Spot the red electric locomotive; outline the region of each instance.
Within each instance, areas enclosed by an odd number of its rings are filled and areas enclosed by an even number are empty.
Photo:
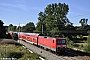
[[[66,45],[66,39],[64,38],[56,38],[44,36],[39,36],[38,39],[38,45],[43,47],[47,49],[49,49],[57,53],[65,52],[67,46]]]

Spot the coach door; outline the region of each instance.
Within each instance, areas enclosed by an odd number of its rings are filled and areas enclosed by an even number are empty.
[[[53,47],[51,47],[53,51],[56,51],[56,45],[55,40],[52,40],[52,45],[51,46]]]

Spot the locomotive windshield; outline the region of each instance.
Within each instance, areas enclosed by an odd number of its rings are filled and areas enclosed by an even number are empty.
[[[66,44],[66,40],[57,40],[57,44]]]

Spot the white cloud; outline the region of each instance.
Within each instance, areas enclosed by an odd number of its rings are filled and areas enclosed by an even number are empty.
[[[42,8],[36,7],[29,7],[23,4],[12,4],[4,3],[0,3],[1,6],[5,6],[18,8],[24,10],[24,11],[35,10],[40,10],[41,12]]]
[[[15,5],[13,4],[1,3],[0,4],[0,5],[5,6],[13,7],[22,9],[23,10],[28,10],[28,7],[26,5],[18,4]]]
[[[81,24],[73,24],[73,26],[81,26]]]
[[[13,24],[13,26],[22,26],[20,27],[27,25],[25,24]]]
[[[18,6],[10,4],[4,3],[0,3],[0,5],[5,6],[17,7]]]
[[[13,26],[21,26],[22,27],[22,26],[25,26],[26,24],[21,24],[19,25],[19,24],[13,24]],[[10,24],[4,24],[4,26],[9,26]],[[11,23],[12,24],[12,23]]]
[[[15,3],[26,3],[26,0],[14,0]]]

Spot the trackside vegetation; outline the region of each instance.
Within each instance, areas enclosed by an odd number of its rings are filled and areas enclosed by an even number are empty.
[[[31,53],[26,49],[23,47],[22,46],[22,45],[13,40],[7,39],[9,40],[3,39],[5,40],[0,40],[0,58],[17,58],[19,60],[29,60],[27,59],[32,60],[40,60],[39,56],[40,58],[41,56],[35,53]]]
[[[87,40],[87,44],[85,50],[86,52],[90,53],[90,30],[89,32],[89,36]]]
[[[73,50],[73,48],[77,50],[79,50],[85,52],[90,53],[90,31],[87,39],[87,40],[82,41],[82,40],[77,43],[71,40],[67,37],[66,40],[67,38],[67,44],[68,48],[72,48]]]

